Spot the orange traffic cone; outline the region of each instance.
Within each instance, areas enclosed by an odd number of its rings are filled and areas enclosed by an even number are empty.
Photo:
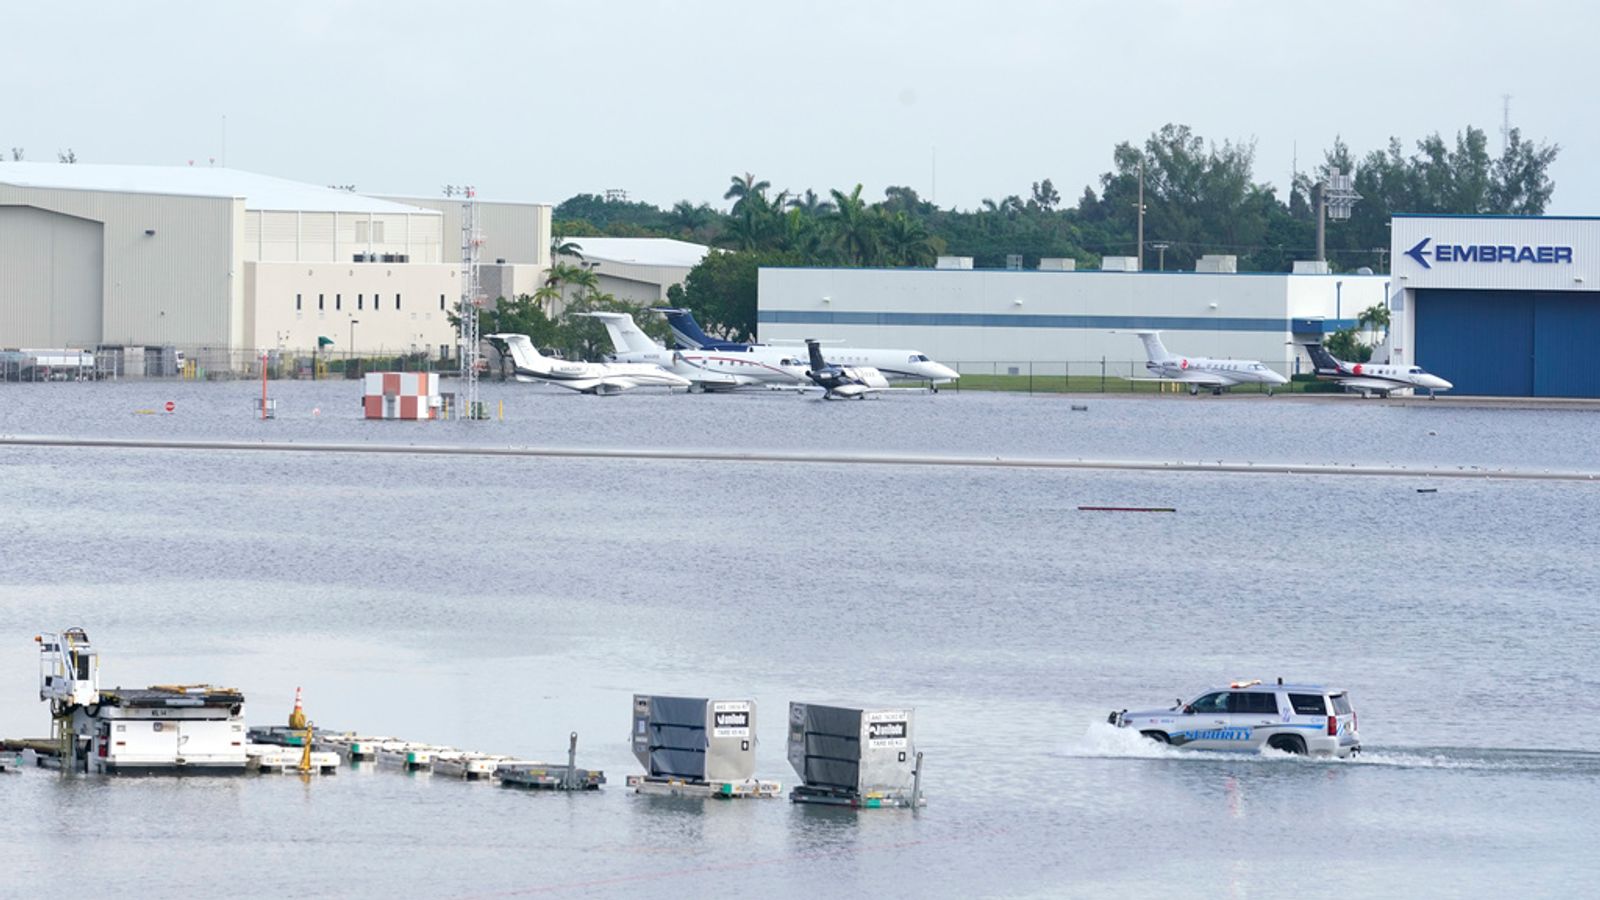
[[[302,730],[307,727],[307,719],[302,707],[302,692],[300,687],[297,687],[295,696],[294,707],[289,717],[288,725],[291,729]]]

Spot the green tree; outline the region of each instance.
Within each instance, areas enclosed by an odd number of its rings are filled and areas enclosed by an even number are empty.
[[[670,304],[691,310],[708,334],[736,341],[753,341],[757,327],[757,289],[759,267],[801,265],[805,262],[790,254],[775,251],[747,252],[711,252],[690,271],[681,288],[675,284],[667,291]]]
[[[869,214],[867,206],[861,197],[862,185],[858,183],[850,194],[845,194],[836,189],[830,191],[836,211],[832,218],[835,242],[846,264],[861,266],[871,266],[880,264],[881,260],[876,218]]]
[[[1352,327],[1338,330],[1327,336],[1324,343],[1327,350],[1338,359],[1350,362],[1364,363],[1370,360],[1373,349],[1359,340],[1356,328]]]
[[[1390,308],[1383,304],[1376,304],[1361,311],[1358,317],[1358,325],[1368,333],[1368,345],[1376,345],[1381,339],[1375,337],[1375,331],[1380,330],[1386,335],[1391,322]]]
[[[932,266],[938,253],[937,248],[927,229],[919,220],[911,218],[904,211],[885,217],[882,225],[880,242],[885,262],[890,265],[901,266]]]

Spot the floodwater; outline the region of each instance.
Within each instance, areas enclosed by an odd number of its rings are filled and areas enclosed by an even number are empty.
[[[242,688],[252,723],[280,723],[299,685],[317,723],[489,751],[558,758],[577,730],[580,764],[605,769],[611,785],[597,794],[551,795],[354,769],[330,778],[70,779],[35,769],[0,777],[0,895],[37,897],[90,866],[116,894],[295,896],[1001,896],[1569,896],[1587,893],[1600,873],[1600,671],[1596,667],[1600,486],[1585,483],[870,466],[0,447],[0,736],[46,733],[32,634],[81,624],[100,646],[108,685],[208,681]],[[273,384],[281,419],[251,419],[252,385],[0,385],[0,434],[339,442],[849,451],[1599,470],[1600,413],[1239,397],[1070,398],[940,393],[834,405],[792,395],[580,397],[512,384],[484,389],[503,422],[371,423],[357,418],[353,384]],[[629,795],[628,698],[637,691],[756,699],[762,776],[793,783],[782,741],[788,700],[915,705],[928,804],[921,812],[819,810],[782,801],[700,802]],[[1367,752],[1354,762],[1208,754],[1160,748],[1102,724],[1109,709],[1151,707],[1237,677],[1334,682],[1352,692]],[[1085,513],[1083,504],[1176,507],[1175,514]]]

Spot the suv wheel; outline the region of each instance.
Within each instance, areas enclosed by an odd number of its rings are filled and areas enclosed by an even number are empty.
[[[1304,755],[1307,751],[1304,740],[1296,735],[1276,735],[1269,739],[1268,746],[1274,749],[1293,755]]]
[[[1171,742],[1165,733],[1159,731],[1149,730],[1140,733],[1146,738],[1161,744],[1167,744]]]

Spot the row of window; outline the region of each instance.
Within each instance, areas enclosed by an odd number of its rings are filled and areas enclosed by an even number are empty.
[[[1209,694],[1192,702],[1191,707],[1195,713],[1231,713],[1275,715],[1279,713],[1276,694],[1271,692],[1232,692]],[[1288,698],[1296,715],[1324,715],[1327,710],[1322,695],[1290,693]],[[1334,704],[1337,709],[1344,698],[1343,694],[1334,696]],[[1338,710],[1342,715],[1348,712],[1348,704],[1345,700],[1346,709]]]
[[[371,310],[376,311],[381,309],[382,299],[381,295],[375,293],[372,298]],[[358,294],[356,310],[366,310],[366,299],[364,294]],[[303,295],[298,293],[295,296],[295,311],[303,311]],[[333,310],[337,311],[342,310],[342,294],[335,293],[334,304]],[[321,311],[325,310],[325,294],[318,293],[317,298],[317,309]],[[394,295],[394,310],[399,311],[402,307],[402,295],[398,293]],[[439,298],[439,307],[441,311],[446,310],[446,294],[441,294]]]

